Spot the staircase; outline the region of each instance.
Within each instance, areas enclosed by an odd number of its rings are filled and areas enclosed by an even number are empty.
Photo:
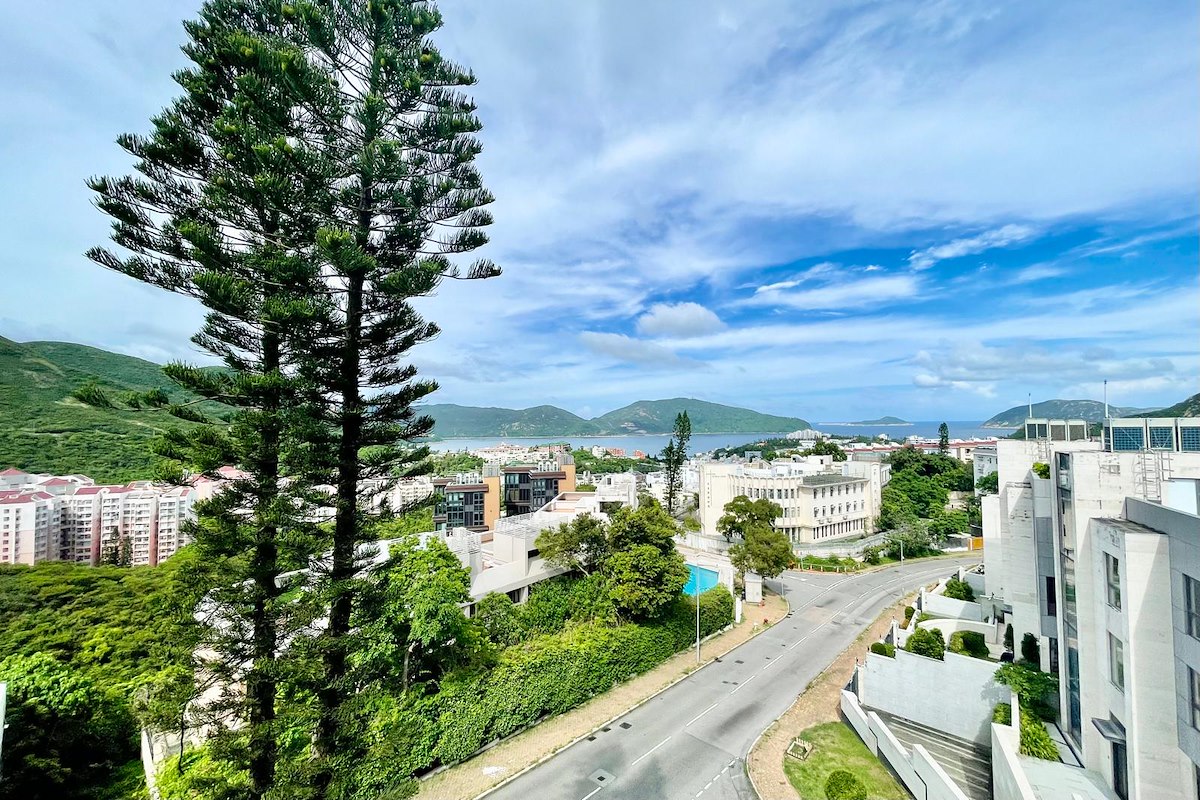
[[[951,736],[941,731],[875,710],[898,741],[910,748],[916,744],[922,745],[934,760],[971,800],[992,800],[991,754],[990,749],[970,741]]]

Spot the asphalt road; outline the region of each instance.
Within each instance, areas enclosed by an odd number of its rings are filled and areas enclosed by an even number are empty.
[[[744,769],[744,759],[756,738],[793,703],[797,695],[890,603],[930,579],[947,574],[960,564],[979,562],[979,555],[962,559],[916,562],[856,576],[788,572],[771,584],[788,598],[792,610],[784,620],[612,723],[488,795],[489,800],[707,800],[752,800],[755,796]],[[747,606],[747,614],[753,618],[754,606]]]

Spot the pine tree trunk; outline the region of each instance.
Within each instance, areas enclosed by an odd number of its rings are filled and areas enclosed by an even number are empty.
[[[259,798],[265,795],[274,784],[277,752],[273,723],[276,715],[276,681],[270,666],[277,656],[278,632],[271,604],[277,593],[278,553],[276,526],[263,518],[270,515],[279,490],[280,468],[280,425],[278,404],[273,398],[264,403],[257,505],[259,520],[257,526],[251,567],[254,585],[254,603],[251,615],[252,635],[252,665],[246,677],[250,797]],[[278,335],[266,333],[263,338],[263,374],[270,375],[281,367]]]

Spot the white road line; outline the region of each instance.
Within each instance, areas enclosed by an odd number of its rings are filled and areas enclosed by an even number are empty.
[[[602,787],[598,787],[593,790],[585,796],[582,800],[588,800],[601,790]]]
[[[689,726],[705,715],[709,711],[716,707],[719,701],[712,704],[690,720],[689,722],[685,724],[685,727]]]
[[[730,765],[726,765],[722,770],[720,774],[722,774],[722,775],[729,769]]]
[[[632,762],[631,766],[635,765],[668,742],[671,737],[669,735],[668,737]]]
[[[736,693],[739,690],[745,686],[751,681],[758,676],[759,673],[755,673],[740,684],[731,691],[730,694]]]

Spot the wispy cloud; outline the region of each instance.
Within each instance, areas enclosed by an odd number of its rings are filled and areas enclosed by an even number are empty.
[[[774,306],[808,310],[833,310],[884,305],[916,296],[920,292],[921,284],[919,279],[911,275],[895,275],[834,282],[820,287],[798,291],[786,291],[776,287],[784,284],[760,288],[755,294],[743,301],[745,305]]]
[[[997,229],[984,232],[974,236],[956,239],[948,243],[913,252],[907,260],[914,270],[923,270],[929,268],[941,261],[981,253],[985,251],[1027,241],[1035,236],[1037,230],[1027,225],[1009,224]]]
[[[655,368],[676,368],[701,366],[700,362],[680,356],[668,348],[650,341],[641,340],[621,334],[585,331],[578,336],[583,346],[599,355],[606,356],[619,361]]]

